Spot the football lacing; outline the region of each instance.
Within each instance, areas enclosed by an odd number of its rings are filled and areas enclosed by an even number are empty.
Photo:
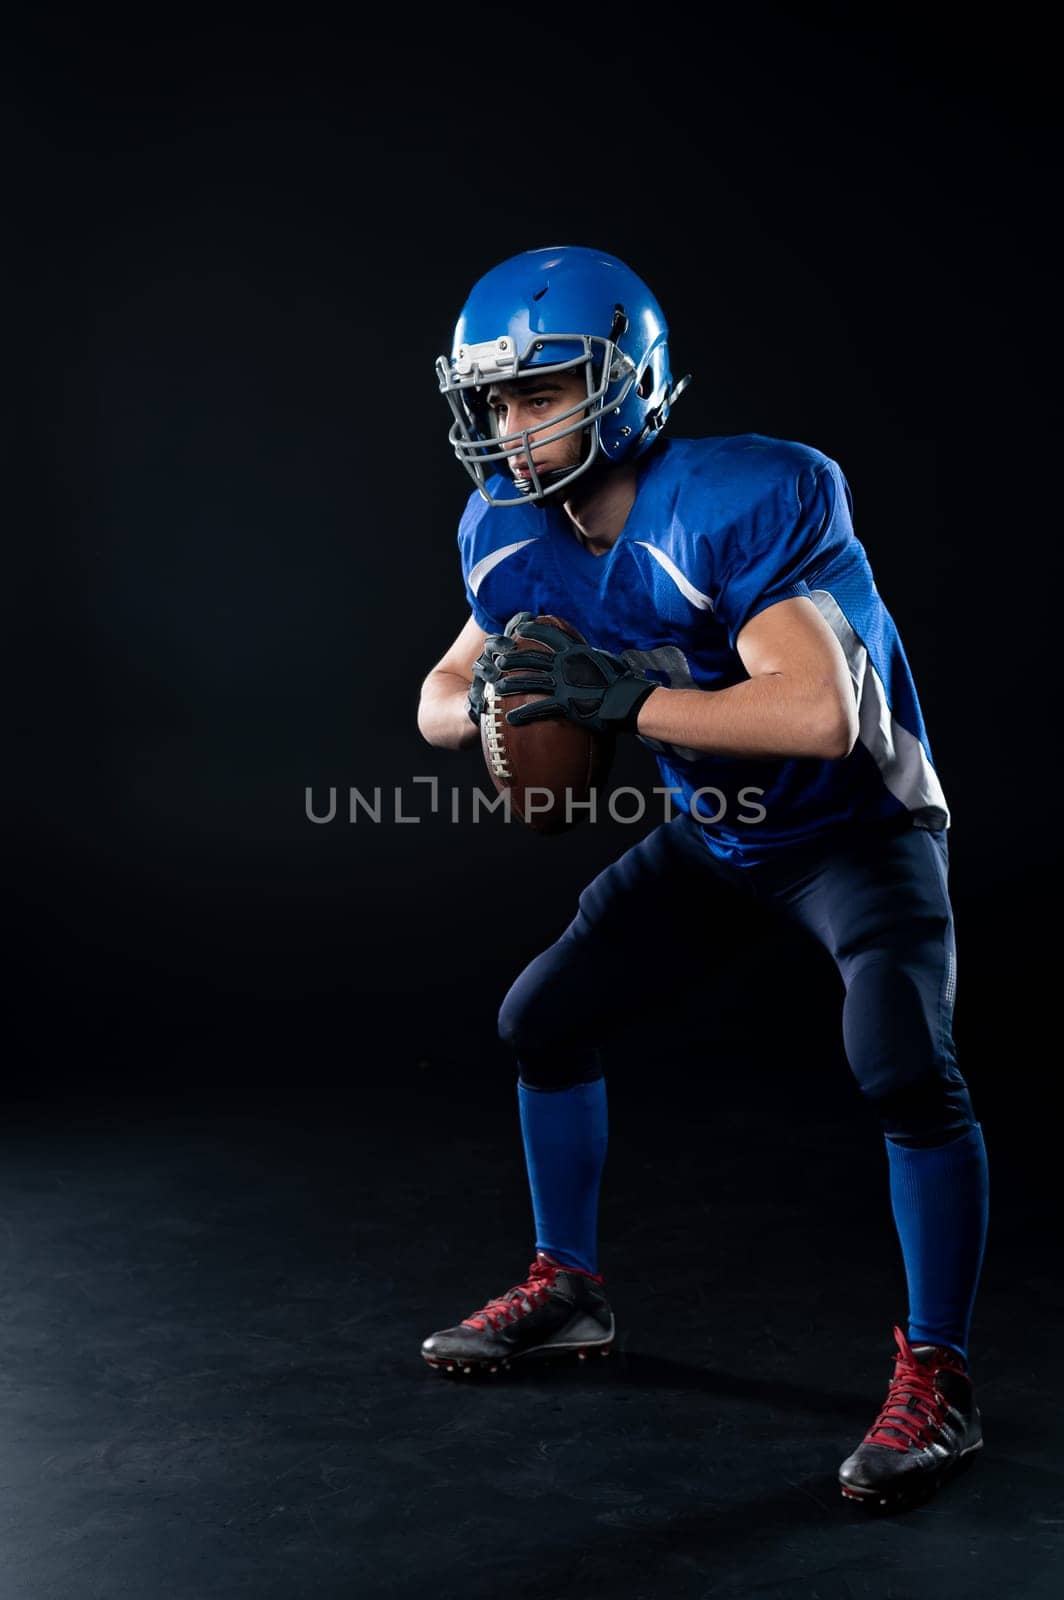
[[[482,720],[486,717],[486,734],[488,757],[492,772],[497,778],[508,779],[513,776],[506,763],[502,732],[502,718],[504,714],[504,707],[496,700],[495,685],[489,682],[485,686],[485,702],[482,712]]]

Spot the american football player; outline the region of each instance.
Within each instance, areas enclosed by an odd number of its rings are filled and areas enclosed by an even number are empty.
[[[531,249],[495,265],[472,288],[436,377],[451,411],[450,446],[474,484],[457,533],[468,621],[423,683],[417,724],[428,743],[455,749],[475,743],[487,684],[503,697],[535,689],[544,697],[507,713],[512,725],[552,715],[642,739],[678,801],[676,816],[654,828],[585,886],[562,937],[532,960],[502,1000],[498,1026],[515,1059],[519,1121],[535,1228],[535,1258],[521,1281],[423,1342],[423,1359],[442,1370],[495,1369],[526,1357],[609,1350],[616,1329],[597,1255],[598,1193],[608,1142],[602,1047],[636,1007],[662,1004],[669,987],[707,983],[690,930],[725,915],[734,897],[780,911],[828,949],[843,980],[842,1031],[847,1061],[883,1132],[892,1209],[908,1286],[907,1316],[894,1327],[894,1374],[873,1425],[838,1470],[844,1496],[891,1507],[931,1492],[983,1442],[967,1352],[989,1213],[986,1147],[952,1039],[957,954],[948,879],[949,812],[904,646],[854,529],[850,488],[838,462],[812,445],[753,433],[684,439],[665,429],[688,380],[673,379],[664,313],[648,286],[619,258],[587,246]],[[617,952],[639,947],[649,926],[668,951],[649,984],[616,985]],[[562,616],[584,635],[584,647],[534,617]],[[733,803],[745,788],[761,795],[754,815]]]

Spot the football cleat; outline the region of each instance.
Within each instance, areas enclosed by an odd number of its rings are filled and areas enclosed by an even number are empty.
[[[864,1440],[840,1467],[838,1477],[843,1496],[877,1509],[894,1509],[933,1494],[950,1475],[982,1447],[981,1419],[964,1358],[948,1347],[910,1343],[899,1327],[893,1328],[898,1351],[886,1401]]]
[[[524,1281],[491,1300],[456,1326],[432,1333],[421,1346],[422,1357],[430,1366],[444,1371],[470,1373],[475,1370],[493,1373],[528,1355],[574,1355],[582,1359],[593,1353],[608,1355],[615,1333],[614,1318],[602,1286],[602,1277],[562,1265],[540,1249]]]

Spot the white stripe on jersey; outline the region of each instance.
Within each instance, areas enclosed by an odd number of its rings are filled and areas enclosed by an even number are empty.
[[[710,598],[695,588],[667,554],[657,547],[647,541],[638,540],[634,542],[649,550],[658,563],[673,581],[683,596],[697,609],[713,611],[713,607]]]
[[[472,567],[469,573],[468,582],[471,591],[475,597],[483,580],[500,562],[534,540],[524,539],[505,546],[485,556]]]
[[[813,600],[840,643],[847,660],[856,695],[859,714],[859,739],[875,760],[886,788],[912,812],[925,812],[927,825],[936,830],[949,825],[950,817],[943,790],[921,741],[893,718],[889,707],[883,682],[869,658],[867,649],[828,590],[811,590]]]

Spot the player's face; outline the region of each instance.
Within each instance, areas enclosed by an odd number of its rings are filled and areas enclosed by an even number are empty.
[[[580,428],[567,434],[561,432],[578,421],[577,415],[567,417],[553,434],[549,427],[551,421],[587,398],[585,370],[581,367],[536,377],[529,377],[490,386],[486,401],[493,414],[498,435],[509,435],[529,429],[529,444],[537,473],[542,474],[568,469],[579,464],[585,454],[586,436]],[[530,477],[528,463],[523,451],[509,458],[509,468],[515,478]]]

